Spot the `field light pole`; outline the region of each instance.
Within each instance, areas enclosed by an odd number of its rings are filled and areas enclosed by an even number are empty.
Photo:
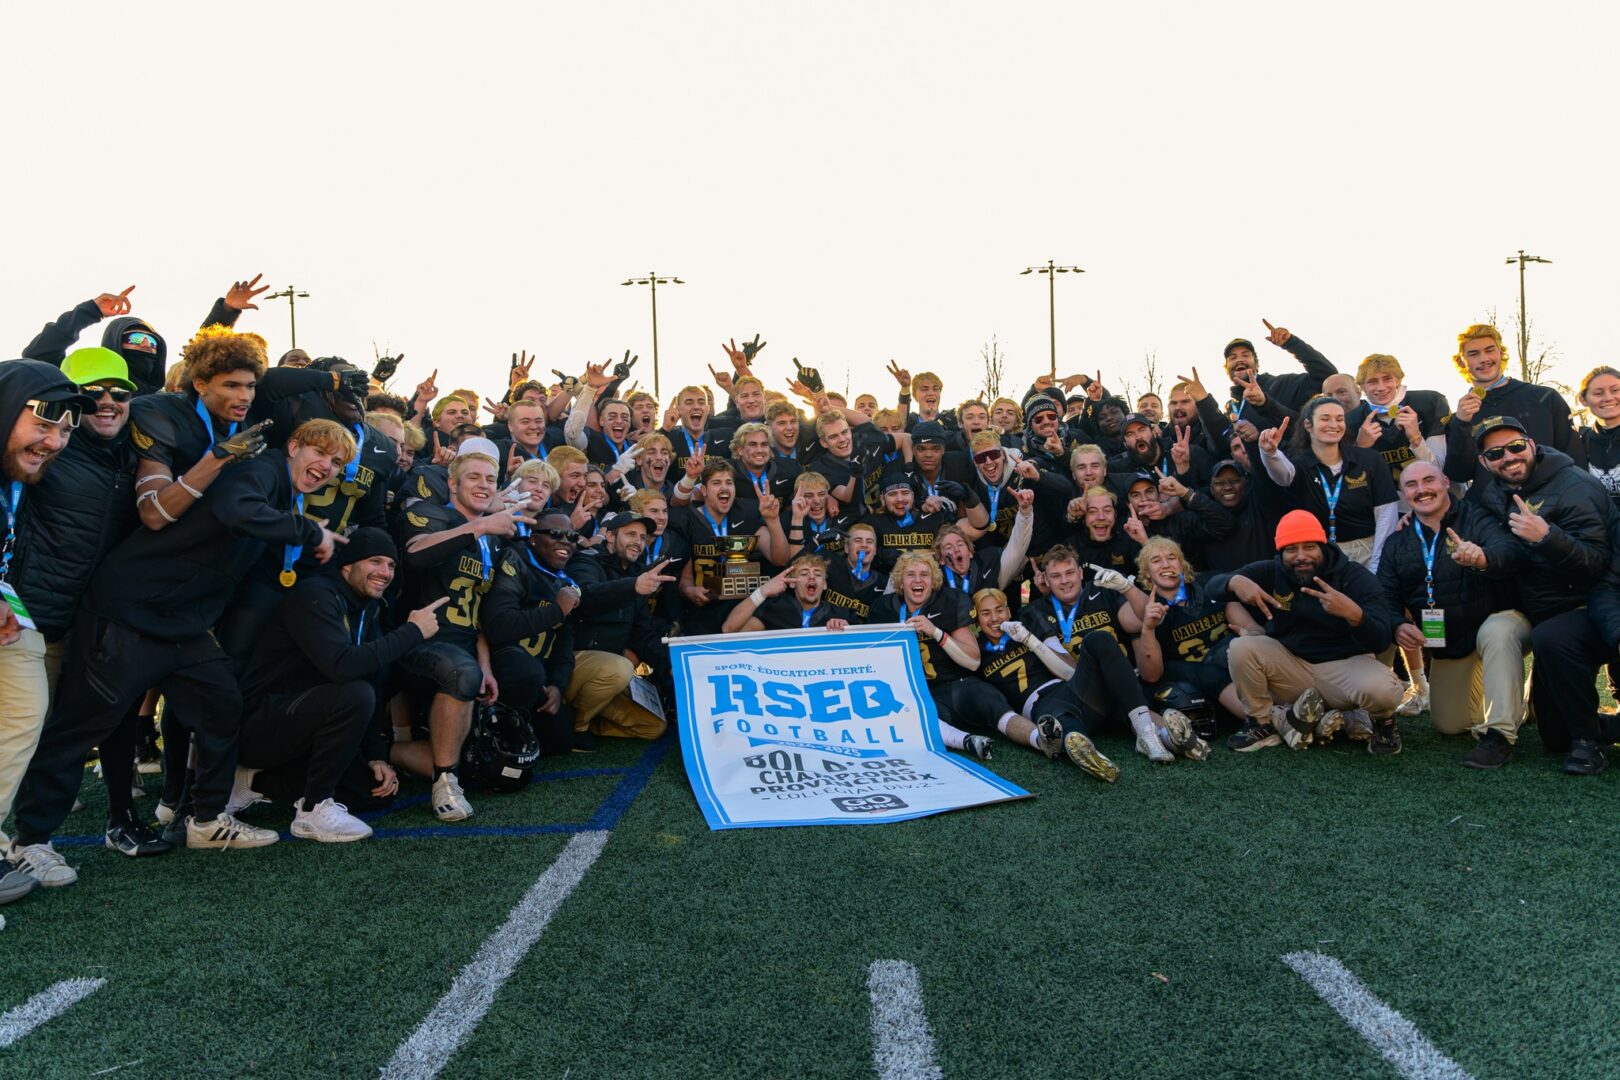
[[[1516,256],[1508,257],[1504,262],[1509,265],[1518,263],[1520,297],[1519,302],[1520,328],[1519,336],[1521,372],[1521,377],[1528,381],[1529,377],[1528,350],[1529,346],[1529,331],[1526,308],[1525,267],[1527,263],[1551,264],[1551,260],[1528,254],[1521,248]]]
[[[1050,374],[1055,380],[1056,374],[1055,323],[1055,275],[1061,273],[1084,273],[1084,269],[1074,266],[1058,266],[1050,259],[1044,267],[1035,266],[1024,269],[1020,274],[1025,275],[1036,273],[1047,275],[1049,280],[1049,323],[1051,356],[1050,361]]]
[[[628,279],[620,283],[622,286],[643,285],[650,286],[651,296],[653,374],[654,386],[654,397],[662,402],[659,380],[659,368],[656,290],[659,285],[685,285],[684,281],[676,276],[660,277],[653,271],[644,277]]]
[[[308,298],[310,294],[306,291],[299,291],[293,286],[289,286],[285,291],[269,294],[268,299],[277,299],[286,298],[289,302],[289,310],[292,348],[296,350],[296,316],[295,312],[296,298]]]

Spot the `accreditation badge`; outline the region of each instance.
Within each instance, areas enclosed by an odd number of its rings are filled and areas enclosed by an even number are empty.
[[[25,605],[12,585],[7,582],[0,581],[0,594],[15,616],[20,626],[30,630],[37,630],[37,626],[32,619]]]
[[[1421,628],[1425,641],[1425,647],[1438,648],[1446,646],[1444,611],[1438,608],[1424,608],[1421,613]]]

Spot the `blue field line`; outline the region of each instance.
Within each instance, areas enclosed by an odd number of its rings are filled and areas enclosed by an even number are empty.
[[[608,767],[537,772],[531,776],[531,784],[556,781],[611,776],[623,777],[620,782],[598,808],[588,822],[500,826],[425,825],[417,827],[376,828],[372,836],[376,839],[421,839],[459,837],[516,837],[575,833],[593,830],[611,830],[646,785],[672,742],[667,736],[651,744],[634,765],[627,767]],[[427,793],[397,798],[387,807],[357,815],[363,820],[371,822],[408,809],[426,805],[431,798]],[[51,842],[58,847],[96,846],[104,843],[104,835],[55,836]],[[281,831],[281,839],[292,839],[290,832]]]

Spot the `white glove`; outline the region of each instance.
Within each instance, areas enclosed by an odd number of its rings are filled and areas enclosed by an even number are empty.
[[[1134,584],[1134,579],[1126,576],[1118,571],[1092,564],[1087,564],[1093,573],[1093,581],[1099,587],[1122,593],[1130,588]]]
[[[629,472],[635,468],[636,459],[642,449],[637,446],[632,446],[617,457],[613,463],[609,471],[619,473],[621,477],[627,476]]]
[[[1017,643],[1026,643],[1031,637],[1030,630],[1020,622],[1016,621],[1008,621],[1000,623],[1000,629]]]

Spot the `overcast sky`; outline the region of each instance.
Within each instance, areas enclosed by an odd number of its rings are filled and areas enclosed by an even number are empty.
[[[1555,261],[1529,271],[1535,330],[1559,347],[1561,380],[1620,358],[1616,343],[1617,8],[1594,4],[1123,5],[938,3],[662,4],[622,1],[598,5],[352,3],[8,5],[3,15],[0,338],[15,356],[45,320],[95,293],[136,283],[136,309],[178,346],[231,279],[254,274],[312,293],[297,309],[300,346],[369,362],[374,342],[406,353],[396,389],[438,367],[441,388],[502,389],[509,353],[523,347],[566,372],[632,348],[643,385],[652,382],[648,292],[618,282],[653,269],[688,282],[658,293],[663,396],[722,362],[721,339],[764,334],[761,374],[779,388],[795,356],[822,369],[830,385],[893,395],[886,361],[941,373],[951,403],[978,389],[981,345],[997,335],[1019,389],[1048,362],[1046,281],[1017,271],[1050,258],[1087,269],[1057,281],[1057,366],[1141,382],[1141,356],[1152,349],[1167,376],[1195,366],[1214,384],[1227,338],[1263,335],[1262,316],[1292,329],[1349,371],[1367,352],[1395,353],[1415,384],[1459,392],[1449,359],[1460,327],[1495,307],[1510,338],[1518,276],[1502,260],[1520,247]],[[241,325],[265,334],[276,356],[289,345],[286,303],[264,301]],[[1289,368],[1287,356],[1262,343],[1262,366]]]

